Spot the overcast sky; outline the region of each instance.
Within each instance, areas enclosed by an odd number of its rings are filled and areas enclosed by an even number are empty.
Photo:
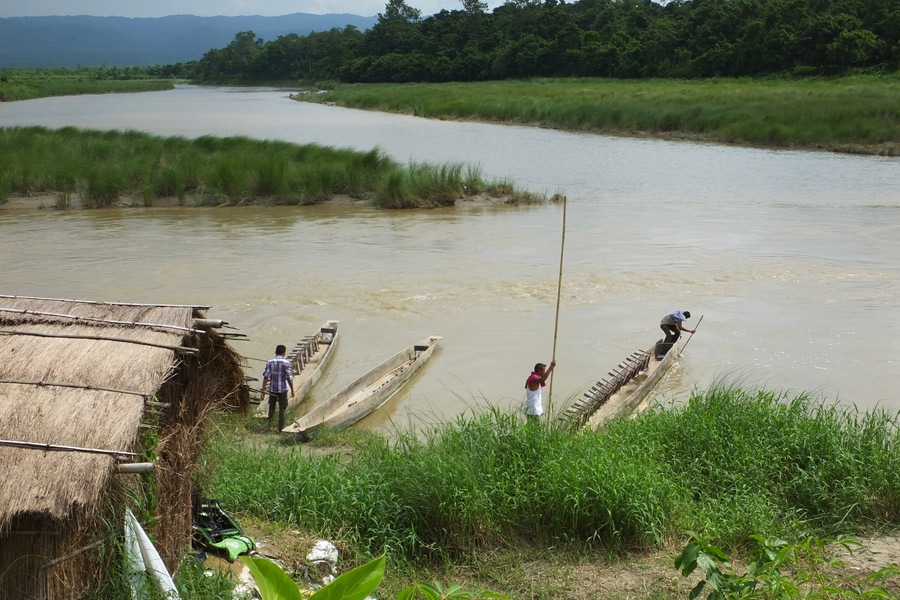
[[[346,13],[364,16],[372,16],[383,12],[387,0],[0,0],[0,17],[25,16],[80,15],[138,17],[158,17],[176,14],[186,14],[202,16],[226,16],[249,15],[276,16],[294,13],[324,14],[329,13]],[[405,0],[408,5],[421,11],[424,17],[443,10],[459,10],[463,6],[459,0]],[[487,0],[490,9],[503,4],[505,0]]]

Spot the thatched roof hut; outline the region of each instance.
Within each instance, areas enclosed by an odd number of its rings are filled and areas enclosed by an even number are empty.
[[[212,327],[220,324],[203,318],[208,307],[128,304],[0,296],[0,481],[0,598],[70,598],[101,584],[117,535],[121,535],[125,506],[132,507],[152,529],[158,549],[171,570],[191,541],[191,474],[196,461],[201,430],[208,411],[225,406],[246,409],[249,399],[239,356]],[[150,475],[120,474],[122,463],[155,463]]]

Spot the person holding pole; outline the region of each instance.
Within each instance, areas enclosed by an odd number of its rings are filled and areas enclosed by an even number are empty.
[[[660,327],[666,335],[664,343],[668,344],[676,342],[679,338],[682,330],[692,334],[696,331],[683,326],[683,322],[691,317],[690,311],[675,311],[664,316],[660,323]]]
[[[291,363],[285,357],[286,349],[285,345],[277,345],[275,352],[276,356],[268,361],[263,372],[263,381],[261,391],[261,399],[265,398],[267,385],[271,381],[268,400],[268,427],[271,429],[276,402],[279,408],[278,432],[285,427],[285,415],[288,402],[287,392],[290,388],[291,395],[294,396],[293,377]]]
[[[541,388],[546,385],[546,381],[556,365],[556,361],[552,359],[549,368],[543,363],[537,363],[532,372],[528,377],[525,384],[526,391],[525,412],[528,422],[538,422],[543,412]]]

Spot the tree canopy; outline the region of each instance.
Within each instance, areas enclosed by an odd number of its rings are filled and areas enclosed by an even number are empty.
[[[578,76],[626,78],[675,77],[679,78],[761,76],[773,74],[834,75],[861,68],[893,72],[900,68],[900,5],[894,0],[672,0],[662,5],[652,0],[511,0],[487,13],[487,4],[478,0],[460,0],[460,8],[426,17],[403,0],[389,0],[374,26],[365,32],[349,27],[301,36],[293,34],[265,42],[251,32],[240,32],[226,48],[209,50],[199,62],[184,64],[180,74],[203,81],[311,81],[331,79],[349,82],[429,82],[495,80],[508,78]]]

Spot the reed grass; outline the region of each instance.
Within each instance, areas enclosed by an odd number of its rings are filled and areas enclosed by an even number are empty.
[[[602,433],[529,426],[518,416],[490,410],[418,433],[397,432],[391,440],[373,435],[355,439],[349,460],[343,454],[317,457],[295,443],[264,446],[242,444],[240,431],[211,440],[205,462],[209,491],[230,507],[237,507],[258,518],[290,524],[323,535],[350,540],[376,555],[383,551],[415,561],[458,559],[488,548],[513,548],[530,545],[593,548],[614,552],[663,546],[690,530],[714,537],[726,548],[742,548],[754,534],[800,539],[805,536],[856,533],[900,524],[900,441],[897,417],[882,411],[863,413],[813,401],[808,395],[788,395],[721,387],[694,394],[684,406],[653,410],[634,419],[616,420]]]
[[[319,146],[255,140],[244,137],[217,138],[208,135],[192,140],[178,137],[162,138],[133,131],[84,131],[69,127],[54,131],[39,127],[0,129],[0,204],[12,194],[59,193],[81,196],[88,207],[107,207],[129,198],[139,198],[148,206],[161,199],[175,197],[182,204],[211,205],[257,203],[297,205],[320,203],[340,194],[371,200],[375,205],[390,208],[423,208],[453,205],[456,200],[479,193],[505,192],[513,201],[543,198],[500,182],[483,181],[477,168],[458,165],[399,164],[376,150],[362,152]]]
[[[614,134],[643,135],[745,145],[819,149],[869,154],[900,155],[900,76],[859,76],[830,79],[739,79],[681,80],[540,79],[508,81],[428,84],[347,84],[321,94],[297,95],[296,100],[318,102],[332,102],[344,106],[406,113],[429,118],[471,119],[512,123],[529,123],[552,128]]]
[[[174,82],[170,80],[155,79],[101,80],[74,75],[66,77],[47,75],[19,75],[6,77],[4,81],[0,81],[0,101],[13,101],[33,99],[42,97],[93,94],[161,91],[174,89]]]

